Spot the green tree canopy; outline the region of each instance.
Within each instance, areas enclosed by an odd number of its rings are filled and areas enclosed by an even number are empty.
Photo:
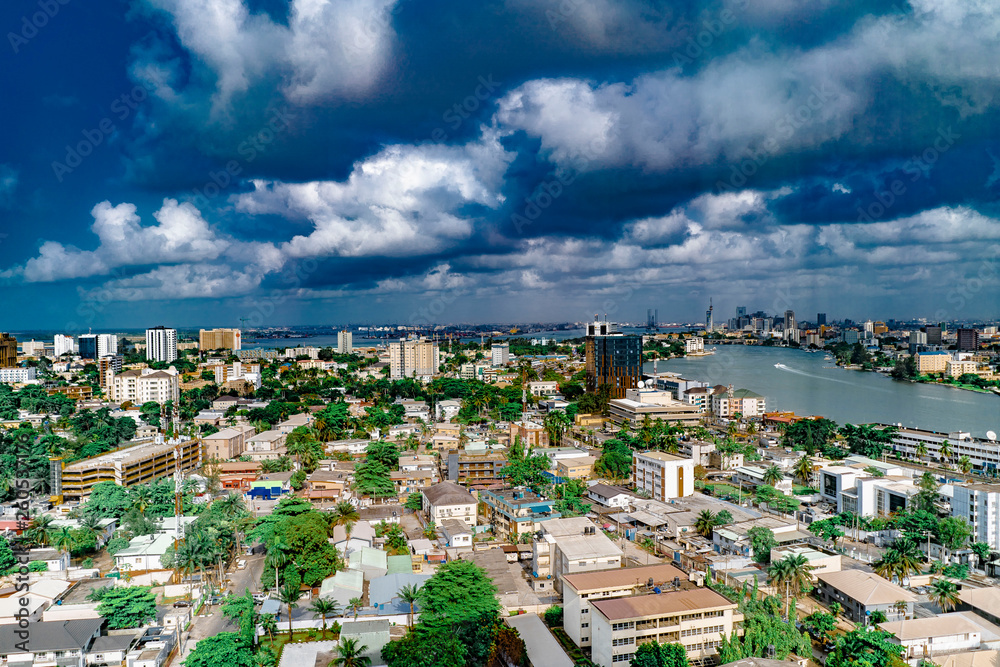
[[[97,607],[97,612],[107,619],[109,629],[136,628],[156,618],[156,599],[148,587],[135,586],[111,587],[101,589],[100,602]]]

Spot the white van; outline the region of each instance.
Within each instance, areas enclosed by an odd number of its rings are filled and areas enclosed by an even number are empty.
[[[239,559],[236,563],[236,567],[240,570],[245,569],[247,565],[247,561],[244,559]]]

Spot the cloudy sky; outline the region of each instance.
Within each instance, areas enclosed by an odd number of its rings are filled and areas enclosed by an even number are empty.
[[[662,321],[701,320],[710,297],[723,318],[737,307],[847,317],[996,318],[1000,253],[999,10],[993,0],[912,0],[905,2],[750,0],[675,2],[620,0],[44,0],[3,3],[0,84],[9,95],[0,106],[0,260],[4,329],[114,327],[256,323],[576,321],[604,311],[616,319],[644,319],[646,308],[658,307]]]

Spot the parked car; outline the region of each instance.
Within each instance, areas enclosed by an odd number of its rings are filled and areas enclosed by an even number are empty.
[[[185,600],[178,600],[173,603],[173,608],[183,608],[192,606],[192,602]]]
[[[271,594],[264,592],[257,592],[252,594],[252,597],[255,603],[261,603],[269,598]]]
[[[244,559],[239,559],[236,563],[236,567],[241,570],[246,568],[247,566],[247,561]]]

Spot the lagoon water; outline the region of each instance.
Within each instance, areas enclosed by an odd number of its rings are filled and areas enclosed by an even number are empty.
[[[767,397],[767,410],[793,411],[802,415],[820,415],[841,423],[883,422],[944,432],[966,431],[983,438],[987,430],[1000,431],[1000,396],[926,384],[899,382],[878,373],[846,370],[835,366],[835,362],[822,352],[809,353],[800,350],[751,346],[718,346],[714,355],[703,357],[688,357],[657,362],[659,372],[676,372],[688,379],[749,389]],[[653,372],[653,362],[644,365],[646,372]]]

